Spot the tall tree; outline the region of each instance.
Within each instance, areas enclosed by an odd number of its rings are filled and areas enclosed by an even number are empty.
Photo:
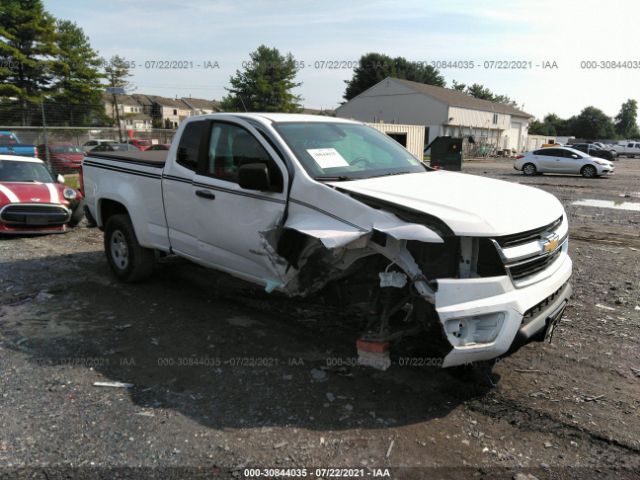
[[[489,88],[485,87],[480,84],[475,83],[467,87],[466,93],[474,97],[479,99],[488,100],[492,101],[494,99],[494,95]]]
[[[115,55],[105,62],[104,71],[108,86],[124,88],[126,90],[130,90],[134,89],[132,82],[128,79],[132,76],[130,72],[130,63],[123,58],[117,55]]]
[[[452,87],[450,87],[454,90],[461,91],[465,91],[467,85],[463,83],[459,83],[454,79],[452,82]]]
[[[56,76],[54,96],[57,106],[56,110],[59,114],[58,124],[83,125],[103,119],[102,95],[103,89],[101,81],[104,76],[99,69],[102,62],[96,51],[92,49],[88,38],[82,29],[73,22],[65,20],[61,20],[56,23],[58,52],[54,69]]]
[[[361,56],[358,66],[354,70],[352,78],[344,83],[348,84],[343,97],[348,101],[387,77],[394,77],[432,85],[445,86],[445,82],[444,78],[437,69],[430,65],[423,63],[412,62],[403,57],[392,58],[388,55],[377,53],[368,53]]]
[[[31,120],[30,102],[42,102],[43,95],[50,90],[52,81],[52,68],[53,58],[57,52],[55,41],[55,26],[53,17],[46,12],[41,0],[1,0],[0,5],[0,97],[16,97],[20,103],[22,125],[29,125]]]
[[[604,112],[597,108],[592,106],[588,106],[582,110],[582,112],[571,121],[571,130],[576,137],[586,139],[610,139],[615,137],[615,129],[611,118],[607,116]]]
[[[293,89],[302,84],[295,82],[298,66],[292,54],[282,55],[278,49],[260,45],[255,52],[250,53],[250,64],[242,71],[237,70],[235,75],[230,78],[231,87],[226,90],[230,93],[222,99],[221,105],[224,111],[242,111],[297,112],[301,110],[300,102],[301,98],[293,93]]]
[[[131,90],[135,88],[129,80],[131,76],[130,69],[130,64],[123,58],[117,55],[115,55],[105,62],[104,73],[107,80],[107,85],[112,88],[121,88],[127,90]],[[120,119],[120,112],[118,108],[117,95],[115,94],[110,95],[111,101],[111,116],[112,120],[116,120],[117,126],[119,130],[119,136],[122,137]]]
[[[621,110],[615,118],[615,132],[621,137],[625,139],[637,138],[640,137],[639,129],[637,123],[637,101],[633,99],[629,99],[621,105]]]

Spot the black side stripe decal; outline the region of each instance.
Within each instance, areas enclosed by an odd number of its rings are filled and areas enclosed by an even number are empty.
[[[369,229],[364,228],[348,221],[332,213],[322,209],[314,205],[292,198],[290,198],[290,201],[297,204],[316,211],[332,218],[360,231],[365,232],[369,231]]]
[[[210,189],[231,194],[248,197],[281,204],[286,204],[286,200],[258,195],[247,192],[242,192],[217,186],[192,181],[188,179],[167,174],[161,175],[148,172],[143,172],[122,167],[97,163],[84,160],[83,165],[94,167],[117,172],[131,174],[149,178],[170,180],[192,185],[198,187]],[[290,201],[297,204],[316,211],[362,232],[367,232],[367,229],[350,222],[332,213],[322,209],[316,206],[290,197]]]
[[[118,166],[98,163],[88,161],[84,161],[82,166],[89,166],[102,169],[123,173],[146,177],[150,178],[161,179],[161,175],[156,173],[139,171]]]

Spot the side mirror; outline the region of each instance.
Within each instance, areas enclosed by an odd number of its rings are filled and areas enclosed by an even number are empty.
[[[238,183],[241,188],[251,190],[265,191],[270,190],[271,186],[269,173],[267,165],[263,163],[249,163],[240,166],[238,173]]]
[[[581,158],[576,154],[572,154],[572,158],[576,159]]]
[[[62,184],[65,183],[65,177],[63,175],[59,174],[58,174],[56,178],[57,182]]]

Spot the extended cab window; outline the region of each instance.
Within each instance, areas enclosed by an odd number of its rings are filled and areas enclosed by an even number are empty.
[[[195,121],[187,124],[180,138],[180,141],[177,152],[177,163],[185,167],[195,171],[197,168],[199,157],[201,144],[206,124],[204,121]]]
[[[209,142],[208,157],[205,174],[213,177],[232,182],[237,182],[239,167],[245,164],[262,163],[267,165],[274,191],[282,191],[283,180],[280,170],[268,153],[251,133],[241,127],[231,124],[215,122],[212,127]]]

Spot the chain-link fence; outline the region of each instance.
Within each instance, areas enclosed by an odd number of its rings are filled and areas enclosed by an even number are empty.
[[[103,104],[73,104],[51,101],[38,103],[10,99],[0,100],[0,132],[5,132],[0,137],[0,144],[9,142],[15,143],[17,137],[19,144],[36,145],[43,160],[50,145],[63,143],[82,147],[92,140],[99,139],[112,140],[116,142],[127,142],[131,139],[148,140],[153,144],[166,144],[171,143],[175,134],[175,129],[161,129],[152,127],[162,123],[161,119],[155,119],[150,112],[145,112],[141,106],[118,105],[117,111],[108,100]],[[6,135],[9,131],[14,135]],[[120,118],[118,122],[114,117]]]

